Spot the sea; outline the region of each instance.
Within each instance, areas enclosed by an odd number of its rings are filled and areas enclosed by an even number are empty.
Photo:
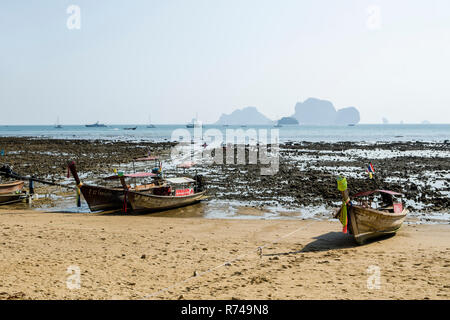
[[[239,126],[203,125],[200,135],[208,135],[208,129],[219,130],[225,139],[228,130],[242,130],[245,134],[253,129],[259,134],[267,129],[269,138],[275,129],[280,142],[296,141],[325,142],[352,141],[357,142],[383,142],[406,141],[437,142],[443,142],[450,139],[450,124],[359,124],[354,126],[323,126],[287,125],[279,128],[267,125],[251,126]],[[194,136],[194,129],[186,128],[185,124],[158,124],[153,128],[149,128],[145,125],[109,125],[105,127],[88,128],[83,125],[65,125],[61,128],[57,128],[53,125],[48,126],[42,125],[6,125],[0,126],[0,136],[30,137],[64,139],[97,139],[131,141],[179,141],[184,131]],[[124,130],[135,126],[137,130]]]

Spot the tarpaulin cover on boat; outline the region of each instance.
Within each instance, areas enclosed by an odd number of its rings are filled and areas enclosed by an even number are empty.
[[[195,162],[189,161],[187,162],[185,162],[177,165],[178,168],[189,168],[195,165]]]
[[[192,179],[187,177],[178,177],[174,178],[166,178],[165,180],[170,183],[174,184],[191,183],[196,181]]]
[[[402,194],[397,192],[386,190],[374,190],[372,191],[367,191],[358,193],[353,196],[353,197],[357,197],[366,196],[370,195],[374,193],[384,193],[392,195],[404,195]]]

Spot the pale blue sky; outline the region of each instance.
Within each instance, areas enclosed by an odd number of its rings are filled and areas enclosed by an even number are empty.
[[[203,122],[215,122],[220,115],[247,106],[254,106],[271,119],[293,114],[295,103],[313,97],[330,100],[338,108],[356,105],[364,123],[380,123],[383,116],[394,122],[416,123],[425,120],[437,123],[450,123],[450,0],[419,1],[405,0],[388,1],[380,0],[282,0],[278,1],[256,0],[170,0],[148,1],[85,0],[21,1],[3,0],[0,5],[0,124],[52,124],[58,115],[63,124],[82,124],[99,120],[106,123],[146,123],[150,114],[154,123],[185,123],[197,114]],[[81,30],[70,30],[66,27],[67,7],[73,3],[81,8]],[[381,9],[381,28],[373,30],[367,26],[369,15],[367,8],[374,5]]]

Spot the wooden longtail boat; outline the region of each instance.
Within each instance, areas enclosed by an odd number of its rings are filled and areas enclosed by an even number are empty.
[[[75,166],[75,162],[71,161],[68,165],[71,172],[76,182],[78,188],[79,188],[91,211],[115,210],[128,208],[132,206],[125,197],[126,190],[122,187],[106,187],[81,183]],[[132,178],[137,178],[152,177],[157,175],[151,173],[136,173],[130,174],[123,175],[123,180],[125,177]],[[155,185],[149,184],[147,185],[142,185],[136,186],[135,190],[146,190]],[[116,175],[104,178],[106,180],[120,179],[120,177]]]
[[[18,192],[22,190],[24,186],[24,181],[13,181],[13,182],[2,184],[0,184],[0,194],[9,194]]]
[[[79,188],[91,211],[110,210],[121,209],[124,205],[124,193],[123,188],[111,188],[93,185],[85,184],[80,181],[75,165],[75,162],[70,162],[68,166],[75,180],[77,187]]]
[[[4,205],[14,203],[20,202],[27,198],[27,193],[25,192],[17,192],[19,193],[1,194],[0,195],[0,205]]]
[[[190,178],[183,177],[177,178],[168,178],[161,181],[162,185],[156,187],[144,192],[128,191],[128,198],[134,211],[150,212],[166,210],[185,206],[197,203],[205,198],[205,192],[203,178],[197,175],[195,180]]]
[[[339,189],[342,194],[344,203],[346,203],[348,230],[349,234],[353,235],[358,244],[364,244],[367,240],[389,234],[395,234],[401,227],[408,212],[404,207],[402,201],[394,200],[394,197],[399,197],[403,194],[387,190],[376,190],[358,193],[353,196],[351,202],[346,187],[346,181],[344,190]],[[367,198],[376,194],[380,194],[382,198],[383,204],[376,208],[371,208],[372,202]],[[339,211],[335,214],[335,218],[339,218],[342,222],[343,214],[342,216],[344,204]]]

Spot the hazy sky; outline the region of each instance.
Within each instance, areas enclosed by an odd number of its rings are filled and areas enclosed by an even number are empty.
[[[337,108],[356,106],[361,112],[361,123],[380,123],[383,116],[391,122],[417,123],[423,120],[440,123],[450,123],[450,1],[376,0],[279,0],[157,0],[136,1],[90,0],[47,0],[25,1],[1,0],[0,8],[0,124],[53,124],[59,115],[62,124],[83,124],[99,120],[106,123],[146,123],[150,114],[153,123],[185,123],[197,114],[203,122],[214,122],[222,114],[247,106],[255,106],[268,117],[274,119],[293,114],[295,103],[311,97],[330,100]],[[69,29],[67,7],[77,5],[80,9],[80,29]]]

